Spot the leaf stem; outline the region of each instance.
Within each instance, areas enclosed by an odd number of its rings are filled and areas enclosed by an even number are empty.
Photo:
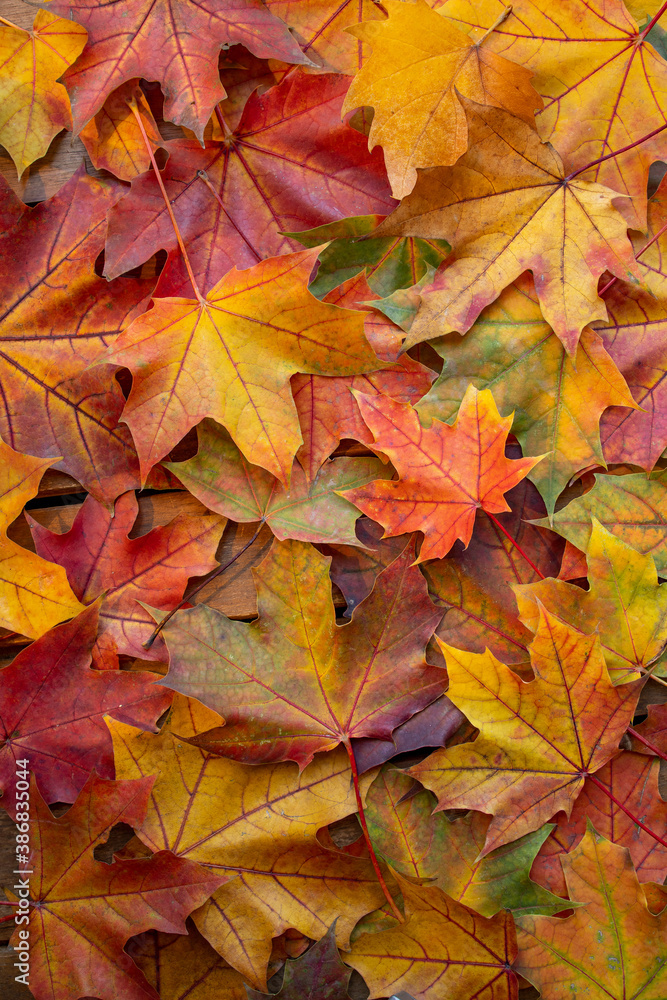
[[[495,21],[485,32],[476,44],[478,46],[482,45],[486,40],[510,15],[513,9],[512,5],[508,5]]]
[[[135,98],[133,96],[127,103],[135,118],[142,135],[157,180],[179,245],[188,275],[199,303],[205,302],[198,285],[168,196],[161,173],[156,162],[153,149],[147,135]]]
[[[30,35],[30,31],[25,31],[27,30],[21,28],[10,20],[0,15],[0,22],[1,22],[9,27],[18,31],[24,31]]]
[[[639,139],[620,149],[604,155],[576,170],[563,179],[563,183],[567,183],[583,172],[611,158],[618,156],[627,151],[640,145],[661,132],[667,129],[667,121],[663,125],[653,130]]]
[[[540,578],[540,579],[544,580],[546,577],[525,552],[519,544],[494,515],[487,511],[484,511],[487,515],[500,529],[522,556]]]
[[[155,628],[148,640],[142,644],[143,648],[150,649],[159,634],[163,628],[172,617],[184,604],[189,602],[191,598],[195,596],[207,585],[235,563],[243,554],[255,541],[258,537],[265,522],[262,518],[256,531],[247,543],[226,563],[219,566],[215,569],[198,585],[188,594],[184,595],[182,601],[169,612]]]
[[[216,104],[215,109],[216,116],[224,134],[225,138],[227,138],[233,134],[227,123],[220,107]]]
[[[667,753],[663,752],[639,733],[637,731],[634,727],[630,726],[627,731],[632,737],[636,739],[653,752],[657,756],[663,760],[667,761]]]
[[[641,32],[640,39],[643,41],[667,9],[667,2],[665,2],[658,11]]]
[[[373,867],[386,899],[394,915],[401,924],[405,922],[385,882],[372,842],[367,825],[364,807],[359,784],[359,776],[353,747],[350,740],[347,739],[343,741],[349,757],[353,783],[361,827]]]
[[[626,814],[632,821],[657,842],[667,848],[667,841],[663,839],[650,829],[640,820],[624,805],[615,797],[611,790],[592,774],[587,774],[587,780],[589,780],[608,796],[612,802]]]

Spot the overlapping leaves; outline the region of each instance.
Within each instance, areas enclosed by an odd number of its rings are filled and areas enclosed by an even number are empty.
[[[233,0],[195,5],[177,0],[60,0],[29,29],[0,26],[0,139],[24,178],[0,182],[0,456],[2,467],[0,753],[1,802],[17,826],[14,868],[30,875],[28,895],[13,875],[1,903],[30,919],[30,987],[38,1000],[293,997],[329,1000],[409,994],[417,1000],[514,1000],[527,979],[549,1000],[568,995],[663,1000],[667,805],[659,758],[667,753],[665,565],[665,186],[654,160],[666,161],[667,63],[661,4],[610,0],[518,1]],[[64,145],[38,163],[58,130],[74,127],[99,177],[77,173],[46,203],[32,203],[57,173]],[[200,600],[200,579],[225,571],[207,606],[176,607]],[[22,963],[27,938],[12,938]]]

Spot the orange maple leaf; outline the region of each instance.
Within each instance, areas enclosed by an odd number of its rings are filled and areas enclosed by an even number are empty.
[[[462,401],[456,421],[452,426],[434,419],[430,428],[422,427],[414,408],[383,395],[371,396],[355,392],[363,418],[374,436],[373,449],[389,457],[401,476],[398,481],[375,481],[367,486],[340,493],[370,517],[384,525],[385,537],[421,530],[425,537],[417,562],[445,557],[458,537],[466,546],[472,535],[476,512],[480,508],[491,514],[510,510],[503,494],[524,478],[543,456],[508,460],[503,452],[514,415],[501,419],[490,390],[480,392],[470,385]]]

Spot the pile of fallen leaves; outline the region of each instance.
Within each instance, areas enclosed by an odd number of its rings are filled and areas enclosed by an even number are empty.
[[[241,1000],[277,994],[285,1000],[410,996],[419,1000],[505,1000],[525,996],[660,1000],[667,995],[667,807],[658,786],[667,735],[667,457],[667,178],[667,39],[659,0],[447,0],[53,0],[26,32],[1,19],[0,140],[22,175],[64,127],[81,137],[99,177],[80,170],[49,200],[26,207],[6,183],[1,191],[0,452],[0,624],[22,648],[0,674],[0,781],[3,807],[17,824],[16,862],[30,893],[8,884],[2,904],[21,974],[37,1000]],[[258,615],[243,621],[196,601],[201,579],[232,568],[215,557],[228,522],[251,524],[242,551],[253,561]],[[64,535],[29,517],[35,552],[7,535],[49,468],[68,473],[88,496]],[[139,490],[186,490],[207,509],[135,536]],[[268,527],[275,538],[261,557],[251,547]],[[158,122],[180,125],[181,137],[164,141]]]

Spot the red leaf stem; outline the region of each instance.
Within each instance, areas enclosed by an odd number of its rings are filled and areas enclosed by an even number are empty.
[[[135,99],[127,103],[136,120],[144,142],[170,218],[192,286],[197,297],[201,304],[205,301],[198,286],[176,219],[167,194],[163,179],[157,164],[152,147],[148,138]]]
[[[364,837],[373,867],[386,899],[394,915],[401,924],[405,922],[385,882],[370,836],[367,825],[364,808],[359,785],[359,776],[353,747],[349,739],[343,741],[348,753],[352,774],[353,783],[360,821]]]
[[[648,827],[638,818],[622,803],[615,797],[609,788],[608,788],[592,774],[588,774],[587,778],[594,784],[619,808],[638,826],[662,846],[667,847],[667,841],[663,839]]]

